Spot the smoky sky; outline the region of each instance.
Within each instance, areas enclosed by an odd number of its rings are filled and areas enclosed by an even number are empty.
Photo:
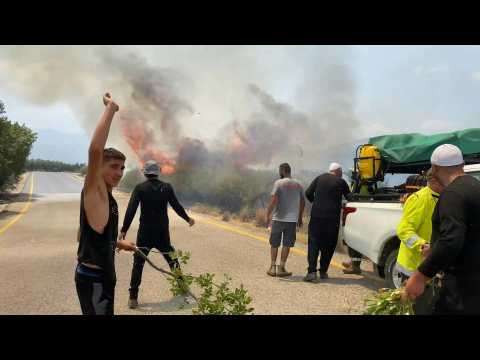
[[[326,162],[335,160],[324,156],[326,149],[332,149],[352,140],[359,123],[355,114],[357,87],[351,65],[353,51],[347,46],[154,46],[150,47],[116,46],[4,46],[0,48],[0,85],[18,97],[39,106],[66,102],[87,132],[91,134],[102,112],[101,94],[110,90],[122,109],[112,125],[109,143],[133,155],[125,136],[125,129],[141,126],[149,135],[149,144],[175,161],[187,164],[234,162],[241,162],[244,166],[277,167],[278,163],[288,161],[294,166],[315,169]]]

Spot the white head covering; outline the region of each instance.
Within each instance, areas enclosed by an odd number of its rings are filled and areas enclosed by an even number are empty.
[[[156,161],[152,160],[150,160],[145,163],[143,171],[144,175],[154,175],[159,176],[160,172],[160,169]]]
[[[340,169],[342,169],[341,165],[335,162],[334,162],[332,163],[331,163],[329,167],[329,171],[334,171]]]
[[[463,155],[461,151],[457,146],[450,144],[444,144],[437,147],[433,152],[431,158],[431,164],[444,167],[460,165],[464,163]]]

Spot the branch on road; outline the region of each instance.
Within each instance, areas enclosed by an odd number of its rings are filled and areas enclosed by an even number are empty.
[[[193,314],[202,315],[241,315],[252,314],[254,309],[248,306],[252,300],[248,295],[247,291],[242,285],[232,291],[229,287],[231,279],[225,274],[225,280],[220,284],[214,282],[214,275],[209,273],[200,275],[195,277],[190,274],[184,274],[180,268],[176,268],[171,272],[163,269],[155,264],[140,250],[136,250],[136,254],[144,259],[152,267],[163,274],[168,276],[168,280],[171,286],[171,291],[174,296],[187,294],[197,302],[198,307],[192,310]],[[190,258],[190,253],[185,253],[180,251],[170,253],[171,258],[179,260],[185,266]],[[201,296],[197,297],[190,291],[190,287],[194,282],[203,290]]]

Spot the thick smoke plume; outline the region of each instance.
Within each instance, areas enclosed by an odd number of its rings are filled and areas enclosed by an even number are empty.
[[[350,49],[343,47],[248,47],[236,46],[150,47],[18,46],[0,48],[0,82],[4,87],[32,103],[47,105],[62,101],[70,106],[87,131],[91,133],[102,110],[101,95],[105,90],[111,90],[121,107],[117,122],[112,127],[110,142],[122,150],[128,149],[130,164],[132,159],[140,166],[148,159],[156,159],[162,166],[162,172],[171,173],[180,168],[184,169],[207,166],[276,167],[279,162],[287,161],[298,168],[317,169],[326,162],[336,160],[325,155],[328,149],[350,141],[358,124],[354,113],[356,89],[349,65]],[[279,94],[289,102],[278,99],[273,93]]]

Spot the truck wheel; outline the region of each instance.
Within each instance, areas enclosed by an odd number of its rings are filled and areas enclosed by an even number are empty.
[[[398,255],[399,250],[396,249],[390,253],[386,260],[385,265],[385,280],[388,287],[393,289],[398,288],[402,286],[402,282],[400,274],[396,268],[396,263]]]
[[[381,266],[373,263],[373,267],[375,275],[383,279],[385,278],[385,270],[384,266]]]

